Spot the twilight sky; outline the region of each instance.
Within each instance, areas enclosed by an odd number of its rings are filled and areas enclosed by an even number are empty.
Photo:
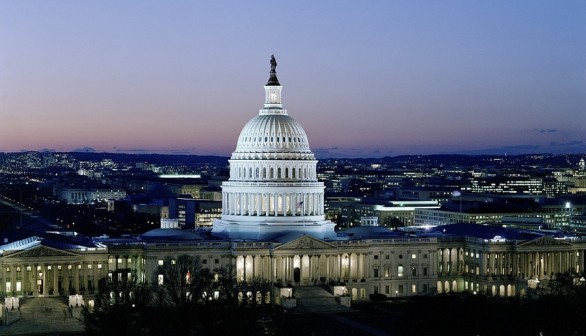
[[[284,106],[303,126],[318,157],[371,157],[436,153],[497,154],[586,152],[586,1],[493,0],[427,1],[313,1],[237,1],[1,0],[0,5],[0,152],[49,149],[64,151],[87,147],[106,152],[147,152],[228,155],[234,150],[241,127],[262,109],[271,53],[276,55]]]

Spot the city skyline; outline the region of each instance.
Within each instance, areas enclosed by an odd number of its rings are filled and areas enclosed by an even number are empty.
[[[414,3],[404,1],[358,3],[330,2],[217,3],[133,1],[122,3],[107,1],[74,2],[6,1],[0,3],[0,124],[0,151],[43,150],[71,151],[79,148],[104,152],[144,153],[148,152],[230,156],[242,125],[257,114],[264,100],[263,86],[268,78],[270,55],[274,53],[279,63],[277,70],[283,89],[283,107],[304,126],[312,149],[318,157],[377,157],[410,154],[500,154],[586,152],[586,4],[577,0],[558,3],[528,1],[477,3],[459,1]]]

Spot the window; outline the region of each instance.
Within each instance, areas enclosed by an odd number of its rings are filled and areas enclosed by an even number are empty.
[[[428,271],[427,267],[423,267],[423,276],[427,276],[428,275]]]
[[[202,262],[202,264],[207,264],[208,260],[207,259],[203,259]]]
[[[415,277],[416,275],[417,277],[417,269],[416,267],[412,267],[412,273],[411,275]]]
[[[412,294],[416,294],[417,292],[417,286],[416,284],[412,284],[411,287],[411,292]]]
[[[164,281],[164,277],[163,274],[159,274],[158,277],[158,285],[163,285]]]
[[[385,294],[389,294],[390,290],[390,288],[387,284],[385,287]]]
[[[214,262],[215,264],[219,264],[219,259],[215,259]]]
[[[404,292],[404,286],[402,285],[398,285],[398,291],[397,289],[398,294],[402,295]]]
[[[101,269],[102,268],[102,264],[98,264],[97,267],[99,269]]]
[[[427,259],[428,258],[428,254],[423,254],[423,259]]]
[[[374,255],[374,259],[377,260],[378,260],[379,256],[378,255]]]
[[[411,255],[411,259],[416,259],[417,257],[418,256],[414,253],[412,254]]]
[[[374,269],[373,272],[374,272],[373,275],[376,279],[377,278],[379,277],[379,269]]]
[[[164,264],[164,261],[161,259],[158,260],[158,265],[161,266],[165,265]]]
[[[390,257],[390,255],[385,255],[385,259],[389,259]]]
[[[428,292],[428,286],[427,284],[423,284],[422,287],[423,292],[426,293]]]
[[[399,265],[398,268],[398,276],[401,277],[404,275],[404,269],[403,265]]]
[[[122,263],[122,258],[117,258],[117,263],[120,264]]]

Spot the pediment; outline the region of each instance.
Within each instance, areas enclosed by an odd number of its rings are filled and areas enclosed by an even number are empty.
[[[519,244],[519,246],[527,247],[534,246],[571,246],[572,244],[567,242],[555,239],[551,237],[544,236],[536,239]]]
[[[76,257],[80,255],[67,251],[57,249],[44,246],[38,246],[32,248],[20,251],[6,256],[6,258],[28,258],[49,257],[62,256],[69,257]]]
[[[313,249],[313,250],[337,248],[337,246],[331,244],[307,235],[305,235],[291,241],[277,247],[276,250],[302,250]]]

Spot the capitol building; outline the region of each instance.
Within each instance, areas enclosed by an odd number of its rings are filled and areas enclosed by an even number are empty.
[[[302,286],[329,285],[333,294],[348,296],[353,301],[369,300],[372,294],[382,294],[389,298],[464,291],[504,297],[522,297],[528,289],[545,283],[558,273],[570,272],[578,278],[584,274],[586,240],[556,234],[469,224],[444,225],[410,232],[392,231],[378,225],[376,219],[364,217],[362,225],[343,231],[336,231],[334,223],[325,219],[324,202],[324,184],[317,179],[316,168],[317,162],[304,129],[283,107],[281,85],[277,77],[276,60],[272,56],[268,82],[264,85],[265,96],[264,107],[244,125],[230,159],[230,178],[222,184],[222,217],[214,222],[211,231],[195,231],[181,230],[166,222],[161,227],[138,236],[115,238],[90,238],[70,233],[50,232],[14,241],[4,241],[0,247],[0,297],[39,297],[79,295],[89,300],[97,290],[98,281],[123,271],[138,275],[141,281],[149,282],[156,278],[156,270],[166,260],[188,255],[195,257],[207,268],[233,267],[237,280],[245,281],[260,278],[274,284],[274,301],[279,304],[284,288],[293,291]]]

